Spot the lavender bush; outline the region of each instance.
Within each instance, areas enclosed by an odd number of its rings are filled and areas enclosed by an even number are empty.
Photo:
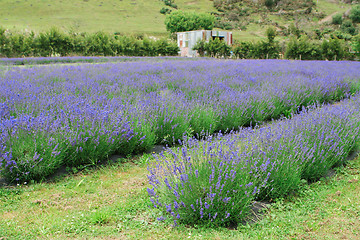
[[[245,218],[249,211],[252,201],[283,197],[299,188],[301,179],[311,181],[316,180],[325,175],[330,168],[343,163],[351,151],[355,149],[359,141],[360,125],[360,95],[335,106],[324,106],[320,109],[303,110],[300,115],[273,123],[265,127],[253,129],[243,129],[237,133],[228,135],[224,137],[210,138],[203,142],[193,139],[185,142],[183,146],[175,150],[168,149],[165,153],[157,156],[157,161],[154,165],[149,167],[149,181],[152,187],[147,190],[154,207],[161,209],[164,214],[159,220],[169,217],[174,219],[175,223],[215,225],[226,226],[237,224]]]
[[[9,181],[39,179],[47,176],[56,170],[60,165],[77,166],[81,164],[94,164],[115,153],[126,155],[148,150],[155,144],[172,145],[184,137],[198,136],[202,137],[215,132],[236,130],[242,126],[248,126],[297,113],[301,107],[313,104],[337,101],[356,93],[359,88],[360,63],[354,62],[302,62],[271,60],[231,61],[206,60],[192,61],[178,61],[154,58],[145,62],[101,63],[95,65],[85,64],[81,65],[22,67],[11,67],[0,73],[0,171]]]

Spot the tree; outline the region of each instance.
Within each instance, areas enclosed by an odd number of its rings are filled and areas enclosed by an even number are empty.
[[[203,13],[188,12],[178,11],[171,12],[173,13],[167,15],[165,21],[166,29],[171,33],[189,31],[203,29],[208,30],[212,30],[214,26],[215,21],[215,17],[211,15]]]

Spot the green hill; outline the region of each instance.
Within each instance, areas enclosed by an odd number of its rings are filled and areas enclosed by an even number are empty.
[[[20,0],[16,1],[12,0],[2,0],[0,3],[0,25],[8,29],[27,30],[39,31],[48,29],[52,26],[57,26],[64,30],[73,30],[83,32],[94,32],[99,31],[129,33],[145,33],[149,35],[165,35],[166,31],[164,23],[165,15],[160,14],[160,9],[165,6],[163,2],[159,0],[105,0],[101,1],[95,0]],[[180,9],[185,10],[205,12],[217,11],[209,0],[194,1],[182,0],[177,0],[176,3]]]
[[[127,34],[132,33],[136,34],[141,33],[151,36],[166,36],[167,34],[164,23],[165,15],[160,13],[160,9],[167,8],[171,10],[176,10],[165,5],[164,0],[106,0],[101,1],[93,0],[1,0],[0,5],[0,26],[17,31],[41,31],[56,26],[65,31],[88,32],[104,31],[109,32],[115,32]],[[315,1],[307,0],[292,1],[288,0],[198,0],[173,0],[178,9],[186,11],[206,12],[216,14],[219,20],[217,27],[233,31],[235,39],[242,40],[263,39],[266,26],[275,26],[279,32],[287,29],[292,23],[304,31],[312,31],[318,28],[326,28],[334,13],[343,13],[353,6],[340,0],[319,0]],[[274,4],[268,8],[265,3],[270,1]]]

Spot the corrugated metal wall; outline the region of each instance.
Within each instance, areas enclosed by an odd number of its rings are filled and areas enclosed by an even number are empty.
[[[193,50],[192,49],[198,41],[203,40],[207,42],[215,37],[219,37],[223,39],[228,45],[232,45],[232,32],[222,31],[200,30],[196,31],[182,32],[177,33],[177,42],[180,49],[179,55],[186,57],[193,57],[197,56],[197,51]]]

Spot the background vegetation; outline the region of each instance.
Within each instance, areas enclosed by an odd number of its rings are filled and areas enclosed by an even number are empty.
[[[5,57],[18,57],[41,56],[69,56],[73,55],[82,56],[120,56],[124,55],[129,56],[168,56],[177,55],[179,49],[175,42],[164,39],[153,40],[142,35],[132,36],[114,35],[104,32],[100,32],[83,34],[72,32],[66,33],[55,28],[51,28],[50,30],[36,34],[34,33],[24,34],[9,32],[0,27],[0,56]]]
[[[66,33],[56,28],[37,34],[33,33],[25,34],[10,32],[0,27],[0,57],[69,56],[174,56],[178,54],[179,49],[176,42],[166,39],[153,40],[143,35],[128,36],[122,35],[114,35],[103,32],[83,34],[74,32]],[[314,60],[352,60],[359,56],[360,35],[353,36],[349,41],[333,36],[328,39],[312,39],[305,35],[291,35],[290,39],[284,42],[277,41],[277,33],[275,28],[269,28],[266,30],[267,38],[259,41],[237,41],[231,46],[226,45],[224,41],[216,39],[209,42],[201,41],[196,44],[194,49],[197,50],[200,56],[206,56],[226,58],[265,59],[280,59],[284,58],[291,59]]]
[[[328,30],[336,30],[339,26],[331,25],[331,17],[336,13],[348,18],[350,8],[354,7],[347,1],[320,0],[314,1],[301,0],[297,1],[272,1],[277,3],[272,9],[267,7],[264,0],[259,0],[257,4],[251,0],[231,1],[217,0],[213,1],[207,0],[176,0],[168,1],[156,0],[152,1],[136,0],[125,0],[121,1],[113,0],[100,2],[96,1],[78,0],[74,1],[66,0],[59,1],[53,0],[44,1],[36,0],[21,1],[3,0],[0,4],[0,25],[14,32],[32,32],[39,33],[47,30],[54,26],[66,32],[72,30],[76,32],[84,32],[91,33],[102,31],[109,33],[143,34],[156,37],[164,37],[168,36],[164,22],[167,14],[161,14],[160,10],[165,7],[173,12],[177,10],[211,14],[217,18],[216,28],[228,29],[234,32],[234,38],[242,41],[266,39],[265,29],[270,26],[274,27],[280,32],[284,32],[278,37],[285,40],[287,31],[291,23],[307,35],[316,36],[315,30],[328,34]],[[359,1],[350,1],[355,3]]]

